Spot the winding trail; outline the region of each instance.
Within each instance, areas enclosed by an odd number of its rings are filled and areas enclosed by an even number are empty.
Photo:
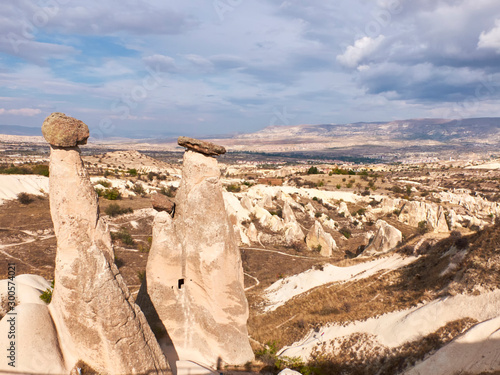
[[[244,291],[247,291],[252,289],[260,284],[260,281],[255,277],[247,273],[245,273],[243,274],[251,278],[256,281],[256,284],[253,285],[244,289]]]
[[[55,237],[55,235],[50,235],[48,236],[44,236],[40,238],[33,238],[29,240],[23,242],[4,245],[1,245],[0,243],[0,252],[1,250],[6,248],[20,246],[25,244],[32,243],[36,241],[41,241],[49,239]]]
[[[250,247],[240,247],[241,250],[253,250],[267,252],[276,253],[281,255],[295,258],[299,258],[315,260],[321,260],[321,258],[319,257],[311,257],[295,255],[288,254],[280,251],[267,249]]]

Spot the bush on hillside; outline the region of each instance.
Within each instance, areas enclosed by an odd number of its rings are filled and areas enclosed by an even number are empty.
[[[26,205],[31,203],[34,201],[32,197],[29,194],[22,192],[17,195],[17,200],[22,204]]]
[[[109,216],[113,217],[121,215],[128,213],[132,213],[133,209],[129,207],[125,208],[123,208],[119,205],[115,203],[112,203],[114,204],[110,204],[105,210],[105,213]]]

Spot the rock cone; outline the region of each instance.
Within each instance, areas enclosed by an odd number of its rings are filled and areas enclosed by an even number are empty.
[[[57,250],[55,274],[55,286],[51,303],[49,309],[58,333],[59,343],[66,367],[70,370],[80,359],[100,373],[119,374],[169,373],[165,358],[143,314],[134,302],[114,262],[114,255],[109,232],[106,222],[99,218],[97,196],[92,186],[87,172],[83,165],[78,146],[62,148],[61,143],[58,148],[51,147],[50,168],[50,208],[57,241]],[[64,123],[54,123],[50,134],[59,134],[61,129],[66,132],[66,123],[78,123],[76,119],[66,118]],[[80,127],[75,127],[72,134],[65,134],[67,139],[80,139]],[[52,135],[46,136],[47,141],[52,142]],[[53,114],[45,121],[59,116]]]
[[[244,364],[254,358],[249,342],[246,324],[248,317],[248,306],[243,287],[243,273],[241,259],[234,234],[225,209],[219,169],[216,159],[187,149],[184,155],[182,181],[176,196],[176,213],[174,218],[162,211],[158,214],[153,225],[153,240],[149,256],[145,280],[137,300],[142,309],[150,312],[147,319],[153,319],[156,314],[165,328],[180,360],[189,360],[214,367],[221,361],[230,364]],[[147,306],[150,300],[153,306]]]
[[[312,250],[315,249],[319,249],[320,254],[323,256],[328,257],[332,256],[333,251],[337,249],[336,243],[332,236],[329,233],[325,232],[320,222],[316,221],[310,229],[306,237],[306,243],[308,248]]]
[[[374,255],[380,253],[384,253],[396,247],[402,240],[402,233],[401,231],[382,220],[378,220],[376,224],[378,230],[376,234],[370,243],[363,252],[363,255]]]

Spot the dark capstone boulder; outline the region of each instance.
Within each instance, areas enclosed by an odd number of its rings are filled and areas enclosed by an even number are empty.
[[[156,193],[158,194],[152,194],[151,197],[152,204],[153,208],[157,211],[163,211],[167,212],[171,214],[174,212],[175,204],[172,200],[165,196],[165,195]]]
[[[42,126],[42,132],[45,139],[50,145],[60,147],[72,147],[86,144],[89,137],[89,130],[87,125],[81,121],[61,113],[55,112],[48,116],[45,120]]]
[[[226,153],[226,149],[222,146],[209,142],[187,137],[182,136],[178,138],[178,145],[185,147],[190,150],[201,153],[207,156],[215,156],[220,155]]]

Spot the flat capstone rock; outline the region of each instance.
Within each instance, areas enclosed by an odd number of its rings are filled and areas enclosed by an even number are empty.
[[[71,117],[67,116],[63,113],[55,112],[48,116],[45,120],[42,126],[42,133],[45,139],[50,145],[60,147],[73,147],[79,145],[85,145],[89,136],[89,130],[87,125],[81,121]]]
[[[178,145],[185,147],[190,150],[201,153],[207,156],[215,156],[225,154],[227,150],[223,146],[217,145],[213,143],[192,138],[182,136],[178,138]]]

